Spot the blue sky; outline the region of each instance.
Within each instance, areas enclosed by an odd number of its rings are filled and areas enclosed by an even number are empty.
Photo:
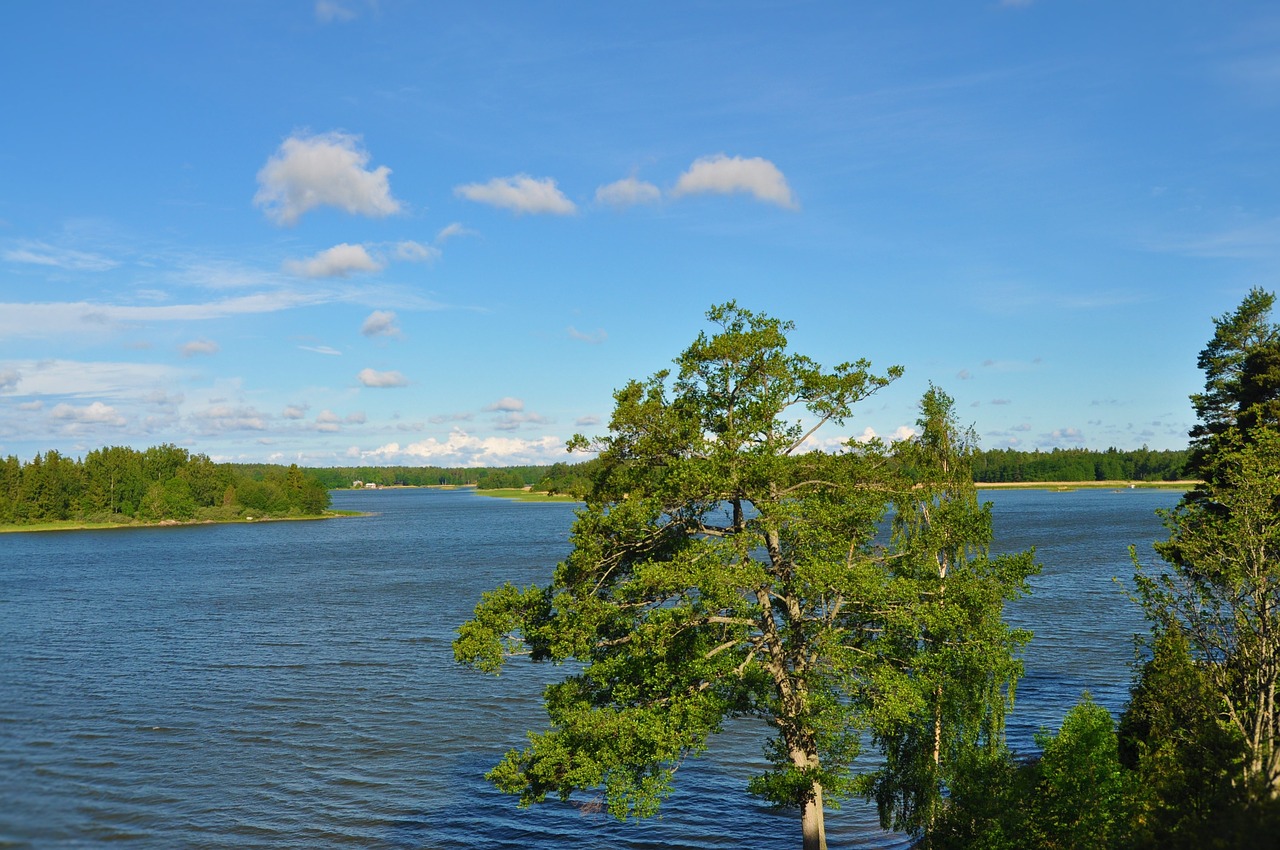
[[[901,363],[906,374],[823,440],[906,434],[930,380],[949,392],[986,447],[1184,447],[1198,350],[1251,286],[1274,288],[1279,255],[1280,8],[1265,3],[1065,2],[420,3],[397,0],[284,0],[275,3],[7,3],[0,38],[6,121],[0,136],[0,456],[173,442],[216,459],[311,464],[491,465],[561,461],[569,435],[603,433],[616,387],[664,368],[705,326],[705,309],[726,300],[794,322],[793,347],[825,364],[868,357],[878,369]]]

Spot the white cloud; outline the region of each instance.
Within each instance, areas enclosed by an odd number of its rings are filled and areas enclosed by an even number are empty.
[[[516,412],[524,410],[524,402],[520,399],[508,396],[500,399],[496,402],[483,409],[488,412]]]
[[[889,443],[899,442],[916,436],[916,431],[912,426],[900,425],[886,438],[881,435],[873,428],[869,426],[865,427],[862,433],[850,439],[856,442],[861,443],[868,443],[877,438],[882,439]]]
[[[105,271],[118,267],[121,263],[100,255],[74,250],[57,248],[40,242],[26,243],[22,247],[6,251],[3,256],[6,261],[31,264],[78,271]]]
[[[441,253],[439,249],[413,241],[401,241],[394,246],[394,256],[399,260],[412,262],[433,261],[440,257]]]
[[[289,405],[284,408],[281,415],[284,419],[297,420],[304,418],[308,407],[307,405]]]
[[[181,346],[180,350],[183,357],[191,357],[197,355],[212,355],[217,353],[220,349],[216,342],[206,339],[197,339],[186,343]]]
[[[361,334],[369,337],[378,336],[397,336],[401,333],[399,327],[395,324],[396,314],[390,311],[373,311],[364,321],[360,329]]]
[[[588,415],[576,419],[574,425],[580,427],[589,427],[597,425],[600,423],[600,417],[592,415]]]
[[[331,411],[326,408],[316,416],[315,423],[315,430],[323,432],[336,432],[340,430],[341,418]]]
[[[17,371],[12,369],[0,369],[0,392],[15,390],[21,378],[21,374]]]
[[[367,367],[361,371],[357,377],[364,386],[376,388],[403,387],[408,385],[408,380],[398,371],[379,372]]]
[[[49,416],[55,419],[78,423],[107,425],[116,427],[126,425],[126,419],[113,407],[97,401],[83,407],[75,407],[66,403],[61,403],[57,405],[49,412]]]
[[[44,403],[38,399],[34,401],[19,403],[16,407],[22,411],[37,411],[43,409]]]
[[[602,329],[598,329],[593,333],[587,333],[579,331],[571,325],[566,329],[568,334],[571,338],[592,344],[598,344],[604,342],[607,338],[607,333]]]
[[[547,424],[549,420],[539,414],[531,412],[527,413],[517,412],[511,412],[498,417],[493,426],[495,429],[507,431],[516,430],[522,426],[532,424],[536,425]]]
[[[329,356],[341,356],[342,352],[329,346],[317,346],[299,345],[298,348],[302,350]]]
[[[350,273],[359,271],[376,272],[382,269],[383,265],[369,254],[363,245],[355,244],[341,243],[318,253],[312,257],[305,260],[293,260],[285,262],[284,267],[288,273],[312,278],[333,277],[347,277]]]
[[[441,424],[451,422],[462,422],[474,420],[474,415],[470,412],[457,412],[453,413],[440,414],[431,416],[428,421],[434,424]]]
[[[251,407],[235,407],[224,404],[216,404],[194,414],[193,419],[201,433],[211,434],[229,431],[252,430],[265,430],[267,426],[266,417]]]
[[[728,157],[722,153],[697,159],[679,178],[671,194],[678,196],[707,193],[721,194],[748,193],[763,201],[774,203],[793,210],[799,207],[782,173],[771,161],[761,158]]]
[[[322,23],[344,22],[352,20],[356,17],[356,13],[350,9],[333,0],[318,0],[315,4],[315,15],[318,21]]]
[[[334,206],[349,213],[380,217],[399,212],[402,204],[390,195],[388,176],[391,170],[383,165],[371,171],[366,169],[370,156],[361,146],[359,136],[339,132],[331,132],[312,136],[296,135],[286,139],[258,173],[259,188],[253,203],[279,224],[294,225],[305,212],[320,206]]]
[[[651,183],[639,180],[634,177],[628,177],[597,188],[595,198],[597,202],[620,208],[630,206],[649,203],[654,203],[660,200],[661,193],[657,186]]]
[[[564,457],[564,443],[559,437],[545,436],[535,439],[524,439],[512,437],[477,437],[455,428],[445,440],[430,439],[403,446],[397,443],[389,443],[371,451],[360,452],[360,458],[382,464],[392,465],[415,461],[424,465],[495,466],[553,462]]]
[[[355,411],[346,416],[343,421],[349,424],[365,424],[367,420],[366,414],[362,411]]]
[[[435,240],[436,244],[441,244],[455,237],[470,236],[475,236],[479,233],[464,226],[458,222],[454,222],[441,229],[436,235]]]
[[[485,183],[475,183],[462,185],[455,188],[455,194],[470,200],[510,210],[519,214],[537,214],[544,213],[566,215],[576,212],[576,207],[556,186],[556,180],[549,178],[538,179],[522,174],[504,178],[495,178]]]

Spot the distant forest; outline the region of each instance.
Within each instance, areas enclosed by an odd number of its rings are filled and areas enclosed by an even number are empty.
[[[212,462],[208,457],[168,444],[140,451],[126,447],[109,447],[89,452],[83,459],[72,459],[52,450],[23,465],[14,455],[0,462],[0,524],[22,524],[73,520],[92,523],[115,523],[210,520],[225,521],[248,517],[320,516],[329,506],[329,493],[319,479],[296,466],[239,467]]]
[[[24,464],[12,455],[0,463],[0,524],[18,524],[72,520],[98,523],[227,520],[248,516],[301,516],[322,514],[329,506],[328,490],[364,485],[389,486],[475,486],[480,489],[526,488],[583,497],[596,461],[488,468],[406,467],[349,467],[305,468],[292,465],[218,463],[168,443],[141,451],[126,447],[104,447],[75,460],[52,450]],[[1155,481],[1183,479],[1188,451],[1112,450],[1056,449],[1048,452],[995,449],[978,452],[974,460],[974,478],[979,483],[1020,482]]]

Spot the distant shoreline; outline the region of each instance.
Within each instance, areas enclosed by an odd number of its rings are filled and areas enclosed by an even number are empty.
[[[1139,489],[1189,490],[1198,485],[1200,481],[1188,480],[1175,481],[1056,481],[1034,482],[975,482],[975,487],[980,490],[987,489],[1034,489],[1056,491],[1066,491],[1078,489],[1107,489],[1116,490]]]
[[[33,533],[59,531],[138,529],[233,524],[255,524],[259,523],[319,520],[368,515],[367,511],[329,510],[323,514],[306,516],[285,516],[243,517],[226,520],[203,519],[199,520],[176,520],[113,522],[94,522],[78,520],[60,520],[23,524],[0,524],[0,534],[11,533]]]

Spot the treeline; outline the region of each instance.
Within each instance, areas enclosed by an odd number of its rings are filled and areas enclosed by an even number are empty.
[[[71,458],[52,450],[24,464],[11,455],[0,464],[0,523],[21,524],[68,520],[99,522],[232,520],[243,516],[303,516],[323,514],[330,502],[326,486],[313,475],[295,466],[261,466],[249,468],[216,463],[203,454],[193,454],[170,443],[141,451],[127,447],[107,447],[89,452],[83,459]]]
[[[1145,447],[1135,450],[1109,448],[1104,451],[1085,449],[1054,449],[1048,452],[993,449],[977,452],[974,459],[974,480],[981,483],[1062,481],[1067,482],[1102,481],[1166,481],[1181,480],[1187,477],[1188,450],[1171,450],[1153,451]]]
[[[307,470],[307,474],[314,477],[329,489],[349,489],[359,482],[364,485],[389,486],[474,486],[480,489],[503,489],[531,487],[535,490],[579,496],[586,493],[594,460],[573,464],[561,462],[555,464],[484,468],[472,467],[375,467],[371,466],[318,468]],[[238,469],[259,471],[270,467],[265,465],[237,465]]]

